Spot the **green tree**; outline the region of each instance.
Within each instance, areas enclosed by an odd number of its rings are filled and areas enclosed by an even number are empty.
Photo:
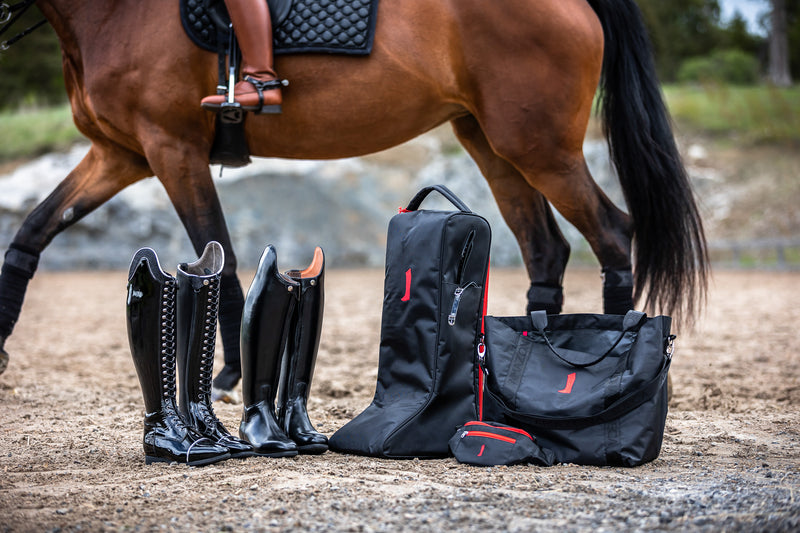
[[[59,42],[55,32],[49,24],[45,24],[0,53],[0,94],[4,95],[0,103],[0,109],[14,108],[23,105],[45,105],[66,102],[66,94],[64,86]],[[42,16],[38,9],[32,9],[27,12],[3,35],[2,39],[7,40],[41,20]]]
[[[765,48],[765,42],[764,38],[749,31],[747,24],[741,13],[736,12],[733,17],[720,31],[720,41],[717,48],[732,50],[739,50],[757,58],[761,57]]]
[[[654,53],[660,78],[664,81],[674,81],[682,62],[688,58],[701,56],[708,53],[719,45],[721,39],[720,16],[720,8],[717,0],[637,0],[652,40]]]

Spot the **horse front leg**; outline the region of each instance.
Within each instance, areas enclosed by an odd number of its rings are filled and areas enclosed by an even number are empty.
[[[197,152],[195,147],[171,150],[160,145],[157,156],[150,157],[151,165],[162,183],[188,235],[197,254],[201,254],[206,244],[214,239],[221,244],[225,253],[225,262],[221,275],[219,317],[219,330],[224,352],[224,366],[213,379],[212,399],[238,404],[240,398],[232,391],[241,378],[240,342],[241,317],[244,304],[244,295],[237,273],[237,261],[220,202],[207,163],[207,156]]]
[[[78,221],[127,186],[151,174],[146,162],[139,156],[121,148],[93,145],[85,157],[48,197],[44,200],[28,215],[9,246],[0,275],[0,374],[6,369],[9,359],[5,344],[19,318],[27,287],[36,270],[40,254],[57,234]]]
[[[561,232],[548,202],[542,194],[527,183],[523,175],[512,165],[493,151],[478,123],[471,115],[451,121],[458,138],[476,162],[487,180],[503,217],[517,239],[530,280],[530,285],[527,295],[527,311],[544,310],[552,314],[561,313],[563,305],[563,278],[570,253],[570,246]]]

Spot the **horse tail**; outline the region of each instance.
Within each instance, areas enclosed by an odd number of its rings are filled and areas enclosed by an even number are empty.
[[[610,146],[611,159],[615,165],[633,224],[634,300],[638,301],[646,293],[645,307],[677,315],[690,322],[695,311],[705,303],[709,271],[707,248],[702,224],[689,179],[675,142],[670,118],[660,88],[647,32],[639,9],[633,0],[588,0],[601,22],[605,38],[605,49],[599,99],[603,129]]]

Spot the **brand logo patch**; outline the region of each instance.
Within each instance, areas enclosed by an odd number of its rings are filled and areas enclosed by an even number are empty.
[[[410,300],[411,277],[412,275],[410,267],[405,273],[405,293],[401,300],[401,301],[405,302]]]
[[[566,386],[562,389],[556,392],[566,394],[570,394],[574,385],[576,377],[576,373],[573,372],[567,376]]]

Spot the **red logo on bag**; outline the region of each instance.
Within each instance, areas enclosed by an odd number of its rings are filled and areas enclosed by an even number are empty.
[[[485,449],[485,445],[482,445],[480,451],[477,456],[480,457],[482,456]]]
[[[576,373],[573,372],[567,376],[567,382],[565,387],[561,390],[557,391],[557,392],[565,394],[570,394],[576,378]]]
[[[410,300],[411,277],[411,269],[409,268],[405,274],[405,293],[401,300],[401,301],[405,302]]]

